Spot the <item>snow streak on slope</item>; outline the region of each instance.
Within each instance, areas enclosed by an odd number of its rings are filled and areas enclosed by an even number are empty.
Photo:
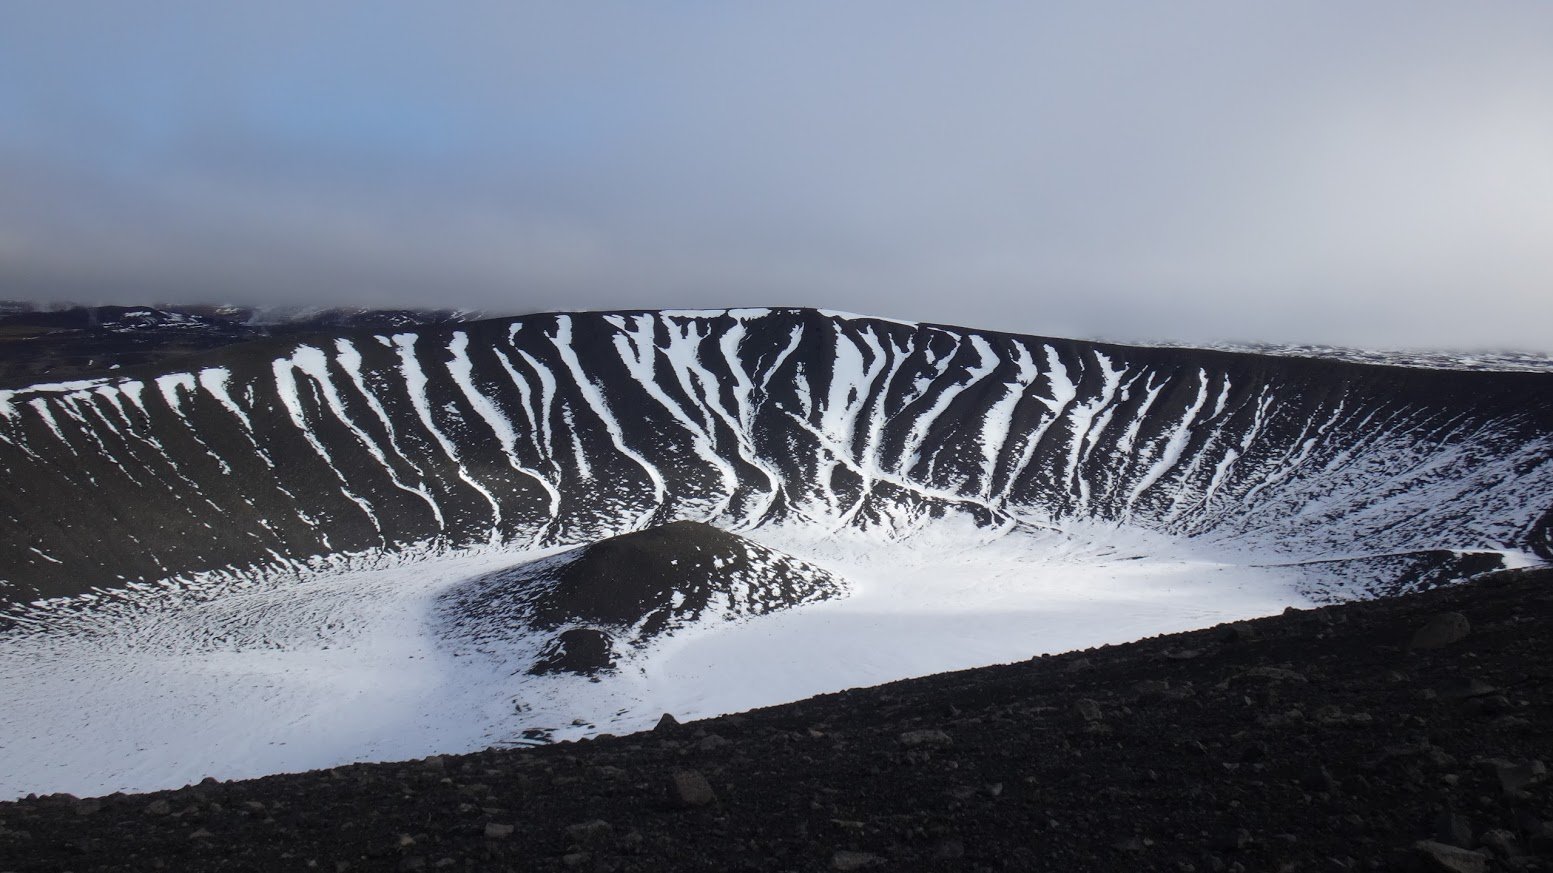
[[[899,536],[944,513],[971,511],[987,526],[1050,528],[1089,519],[1284,556],[1291,561],[1433,549],[1529,550],[1553,557],[1553,378],[1546,374],[1430,371],[1201,351],[1104,346],[793,310],[547,315],[281,347],[280,353],[220,354],[219,364],[107,382],[38,385],[0,395],[0,568],[0,597],[15,602],[180,573],[266,565],[273,557],[402,548],[406,543],[564,545],[685,517],[739,529],[787,520]]]

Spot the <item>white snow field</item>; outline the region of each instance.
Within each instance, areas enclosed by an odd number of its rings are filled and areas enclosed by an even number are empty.
[[[1257,568],[1250,555],[1209,555],[1170,538],[1106,524],[1048,533],[997,532],[949,520],[892,543],[865,533],[790,526],[744,530],[741,535],[835,571],[851,585],[848,596],[738,623],[713,618],[660,639],[596,682],[580,676],[526,674],[541,640],[531,637],[476,649],[439,629],[435,597],[460,581],[556,551],[522,552],[490,547],[453,554],[330,567],[226,585],[223,591],[158,589],[54,618],[36,628],[0,637],[0,799],[62,791],[84,796],[182,786],[208,776],[233,779],[367,761],[406,759],[515,743],[531,728],[557,740],[646,729],[665,711],[683,720],[742,710],[853,687],[1110,643],[1273,613],[1306,600],[1297,592],[1297,571]]]

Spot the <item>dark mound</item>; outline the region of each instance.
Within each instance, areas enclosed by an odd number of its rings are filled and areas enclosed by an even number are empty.
[[[530,671],[591,673],[613,666],[617,656],[615,642],[638,647],[679,627],[711,618],[734,620],[756,616],[839,595],[847,589],[844,580],[816,566],[701,522],[679,521],[610,538],[557,555],[487,575],[453,589],[441,598],[444,634],[451,639],[482,643],[562,630],[546,647]]]
[[[576,621],[619,626],[641,625],[643,637],[655,636],[677,621],[696,621],[720,595],[735,614],[758,615],[831,596],[843,589],[839,580],[825,570],[695,520],[677,522],[605,539],[577,551],[574,558],[555,574],[553,586],[535,601],[535,617],[550,627]]]
[[[1510,572],[1410,596],[1329,607],[1185,634],[847,692],[632,736],[395,764],[350,765],[335,770],[84,801],[62,795],[0,805],[0,869],[20,871],[91,870],[711,870],[1175,871],[1548,870],[1553,859],[1553,783],[1545,766],[1553,727],[1553,571]],[[1419,630],[1429,625],[1467,635],[1434,649]]]
[[[614,649],[612,636],[607,632],[591,628],[573,628],[558,635],[543,651],[529,672],[535,674],[566,672],[588,675],[615,668],[617,655]]]

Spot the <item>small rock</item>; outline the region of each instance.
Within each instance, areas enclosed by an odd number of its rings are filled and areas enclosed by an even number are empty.
[[[715,734],[710,734],[697,743],[698,750],[704,752],[714,752],[726,747],[732,745],[732,742],[722,737]]]
[[[1140,680],[1131,686],[1134,693],[1141,697],[1160,697],[1166,695],[1170,690],[1170,683],[1166,680]]]
[[[1084,698],[1074,702],[1073,711],[1087,722],[1097,722],[1103,718],[1103,714],[1097,702],[1091,699]]]
[[[421,870],[426,867],[426,860],[424,856],[409,856],[402,859],[399,864],[399,869],[407,871]]]
[[[164,799],[160,799],[150,803],[145,807],[144,812],[149,815],[159,816],[171,814],[171,805]]]
[[[484,830],[484,835],[486,839],[496,840],[507,839],[512,835],[515,829],[515,825],[490,822],[485,825]]]
[[[562,864],[569,869],[575,869],[580,868],[588,864],[592,859],[591,854],[586,852],[577,852],[567,854],[562,857]]]
[[[1227,624],[1220,630],[1218,636],[1221,641],[1228,644],[1243,643],[1257,639],[1257,631],[1250,624],[1241,623]]]
[[[1308,790],[1332,793],[1337,792],[1339,783],[1330,771],[1324,766],[1318,766],[1306,772],[1302,777],[1301,782]]]
[[[189,838],[190,840],[212,839],[214,836],[209,830],[202,828],[190,833]]]
[[[1229,851],[1239,851],[1244,849],[1252,843],[1252,836],[1248,830],[1241,828],[1228,831],[1221,833],[1216,841],[1219,848]]]
[[[877,855],[868,853],[845,850],[834,852],[831,861],[831,869],[838,871],[850,871],[863,869],[883,863],[884,859]]]
[[[951,737],[942,730],[932,729],[920,729],[901,733],[898,738],[900,743],[908,747],[914,747],[927,745],[938,746],[945,746],[952,745],[953,741]]]
[[[963,842],[957,839],[945,839],[936,845],[933,852],[933,859],[938,860],[956,860],[964,857],[965,849]]]
[[[1495,693],[1498,689],[1474,677],[1450,677],[1441,681],[1436,687],[1439,696],[1449,700],[1460,700],[1485,696]]]
[[[1434,822],[1433,833],[1436,840],[1443,843],[1465,849],[1471,848],[1473,837],[1473,830],[1470,820],[1462,815],[1450,812],[1444,812],[1439,815]]]
[[[1409,645],[1409,649],[1420,650],[1439,649],[1466,638],[1470,632],[1470,623],[1465,616],[1457,612],[1445,612],[1435,616],[1415,632]]]
[[[1237,751],[1237,759],[1243,763],[1253,763],[1264,760],[1268,757],[1269,749],[1266,743],[1260,742],[1252,742],[1240,747]]]
[[[705,776],[698,770],[681,770],[674,773],[672,777],[672,797],[676,804],[682,807],[695,807],[704,806],[714,803],[717,799],[715,792]]]
[[[1313,715],[1313,720],[1320,725],[1329,726],[1347,724],[1350,718],[1338,706],[1328,704],[1317,708]]]
[[[1526,836],[1529,848],[1536,853],[1553,855],[1553,822],[1546,822],[1540,821],[1530,814],[1526,814],[1525,820],[1520,824]]]
[[[445,756],[435,755],[423,759],[421,763],[421,769],[426,772],[430,773],[439,774],[445,772],[446,766]]]
[[[1136,836],[1131,836],[1112,842],[1111,847],[1116,851],[1133,854],[1140,854],[1144,852],[1146,847],[1142,839]]]
[[[1475,762],[1496,776],[1504,793],[1508,795],[1513,795],[1546,776],[1547,768],[1541,760],[1534,760],[1518,763],[1502,759],[1487,759]]]
[[[612,827],[609,823],[602,820],[594,820],[566,827],[566,834],[576,845],[585,847],[595,845],[606,841],[612,833]]]
[[[671,713],[664,713],[659,720],[653,729],[655,731],[669,731],[681,726],[677,719]]]
[[[102,801],[96,798],[75,801],[74,808],[75,813],[80,816],[90,816],[100,811],[102,807]]]
[[[1442,873],[1487,873],[1488,867],[1487,858],[1482,854],[1437,842],[1425,840],[1414,844],[1414,854],[1421,870]]]
[[[1515,834],[1511,831],[1503,829],[1491,829],[1483,833],[1480,837],[1480,842],[1498,855],[1505,858],[1512,858],[1520,856],[1522,852]]]
[[[1493,694],[1485,696],[1471,698],[1465,702],[1465,709],[1470,714],[1480,716],[1494,716],[1503,715],[1513,710],[1513,705],[1506,695],[1498,694]]]
[[[1307,679],[1303,674],[1284,668],[1261,666],[1245,670],[1231,677],[1228,681],[1230,685],[1246,683],[1263,683],[1282,682],[1307,683]]]

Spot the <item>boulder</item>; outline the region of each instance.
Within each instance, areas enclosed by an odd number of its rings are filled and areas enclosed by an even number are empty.
[[[899,742],[906,747],[931,746],[945,746],[952,745],[952,738],[942,730],[932,729],[922,729],[904,732],[899,735]]]
[[[1430,840],[1416,842],[1413,848],[1416,869],[1430,873],[1488,873],[1488,860],[1483,854]]]
[[[673,773],[671,781],[671,799],[679,806],[687,808],[705,806],[716,802],[717,797],[711,785],[703,774],[696,770],[681,770]]]
[[[1470,632],[1470,623],[1466,617],[1458,612],[1444,612],[1436,615],[1414,633],[1408,648],[1415,650],[1430,650],[1439,649],[1457,642],[1467,637]]]
[[[883,863],[883,858],[875,854],[846,850],[842,850],[834,853],[831,860],[831,869],[838,871],[853,871],[875,866]]]

